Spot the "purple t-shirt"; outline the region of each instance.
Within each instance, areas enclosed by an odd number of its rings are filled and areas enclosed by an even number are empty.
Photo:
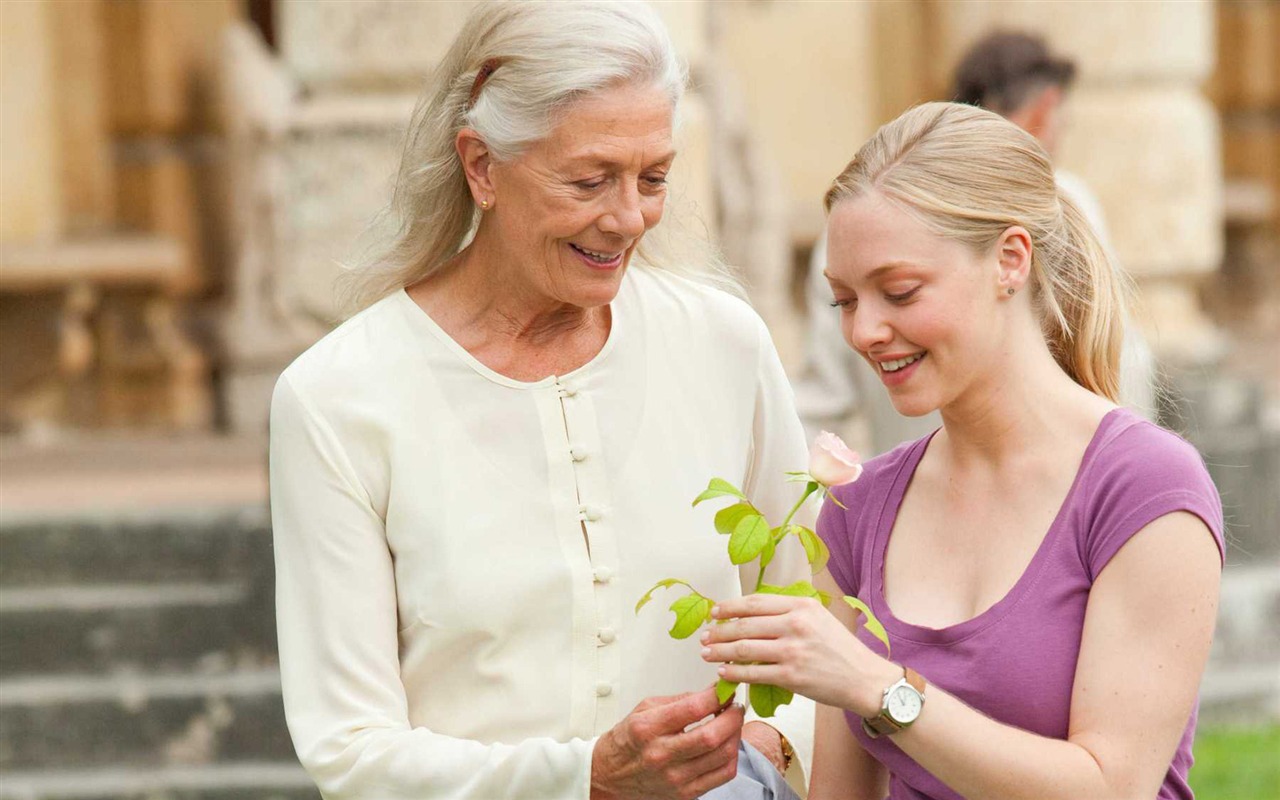
[[[882,584],[887,541],[907,487],[931,437],[908,443],[868,462],[858,481],[837,489],[836,496],[848,510],[826,503],[816,528],[831,550],[829,570],[843,591],[866,602],[883,623],[891,641],[893,661],[915,668],[928,681],[996,720],[1048,737],[1067,738],[1071,697],[1089,594],[1093,581],[1131,536],[1162,515],[1178,511],[1194,513],[1208,525],[1220,551],[1224,552],[1221,501],[1197,451],[1184,440],[1123,408],[1106,414],[1086,450],[1071,489],[1028,567],[1006,596],[974,619],[938,630],[896,620],[886,603]],[[847,714],[849,725],[864,748],[891,771],[890,800],[960,800],[960,796],[903,753],[890,737],[866,738],[855,715]],[[1196,718],[1193,711],[1158,796],[1159,800],[1182,800],[1194,797],[1187,783]],[[858,637],[879,653],[884,647],[860,627]]]

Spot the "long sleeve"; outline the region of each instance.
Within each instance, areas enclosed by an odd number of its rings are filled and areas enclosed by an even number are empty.
[[[792,391],[767,330],[761,322],[758,367],[759,378],[753,427],[751,470],[743,489],[773,524],[779,524],[798,498],[803,484],[787,482],[785,472],[807,469],[808,450],[795,407]],[[787,777],[792,786],[805,787],[811,773],[816,705],[807,698],[797,695],[790,704],[779,708],[773,718],[762,720],[784,734],[795,750],[796,758]],[[803,549],[794,537],[788,537],[766,571],[768,581],[778,586],[813,578]],[[812,527],[815,521],[817,502],[812,498],[795,515],[793,522]],[[757,571],[752,564],[742,570],[743,593],[754,591]],[[747,720],[760,719],[749,710]]]
[[[400,673],[396,583],[384,525],[339,437],[307,398],[296,390],[287,373],[278,382],[271,409],[270,464],[272,518],[276,563],[279,646],[287,723],[300,760],[327,798],[588,798],[593,740],[532,738],[513,744],[490,744],[438,734],[410,724],[406,694]]]

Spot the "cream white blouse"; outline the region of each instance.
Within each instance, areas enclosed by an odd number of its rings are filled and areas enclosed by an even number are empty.
[[[680,577],[715,599],[737,596],[756,579],[731,565],[711,517],[723,503],[689,504],[713,476],[738,483],[776,526],[799,494],[782,473],[806,468],[806,449],[787,382],[763,322],[744,302],[686,280],[633,266],[612,305],[612,330],[600,354],[572,373],[521,383],[486,368],[447,335],[401,290],[347,321],[296,360],[277,383],[272,406],[270,470],[281,668],[287,720],[300,759],[328,798],[588,798],[593,742],[646,697],[701,690],[716,680],[696,641],[668,637],[679,587],[663,592],[637,616],[634,604],[658,579]],[[812,747],[813,705],[799,696],[771,722],[791,740],[806,774]],[[769,583],[785,584],[809,575],[802,551],[791,537],[769,569]]]

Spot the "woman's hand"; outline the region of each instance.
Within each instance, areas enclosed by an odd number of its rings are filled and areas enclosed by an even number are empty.
[[[696,693],[646,699],[597,741],[592,757],[591,800],[632,800],[666,799],[692,800],[736,777],[744,710],[740,705],[721,706],[713,687]],[[685,728],[713,714],[714,718],[691,730]]]
[[[729,621],[712,626],[702,635],[704,661],[724,663],[719,670],[721,677],[730,681],[778,685],[826,705],[845,709],[869,718],[879,714],[882,690],[901,677],[901,669],[868,649],[848,628],[815,599],[766,594],[756,594],[720,603],[712,612],[714,618]]]

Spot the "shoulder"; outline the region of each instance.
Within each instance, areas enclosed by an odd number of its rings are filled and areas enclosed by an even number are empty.
[[[1095,497],[1109,497],[1124,496],[1126,500],[1135,501],[1158,494],[1179,491],[1201,493],[1217,498],[1217,493],[1200,453],[1182,437],[1126,409],[1120,409],[1112,413],[1107,429],[1101,433],[1091,470],[1094,474],[1091,482]]]
[[[1179,511],[1188,512],[1200,518],[1213,536],[1220,550],[1224,550],[1223,515],[1220,496],[1198,451],[1183,438],[1125,409],[1120,409],[1109,416],[1096,444],[1096,452],[1082,480],[1086,519],[1081,527],[1083,555],[1094,578],[1122,545],[1138,531],[1162,516]]]
[[[407,346],[406,333],[402,324],[402,311],[399,307],[400,298],[393,294],[360,311],[339,325],[298,356],[281,374],[276,386],[275,397],[278,402],[285,386],[293,396],[317,400],[338,397],[375,389],[378,381],[387,379],[394,375],[394,367]]]
[[[747,301],[723,289],[663,270],[650,267],[637,267],[628,275],[638,302],[646,314],[652,315],[667,324],[682,325],[697,329],[718,340],[728,340],[754,348],[758,346],[762,335],[767,338],[767,328],[763,320]]]

